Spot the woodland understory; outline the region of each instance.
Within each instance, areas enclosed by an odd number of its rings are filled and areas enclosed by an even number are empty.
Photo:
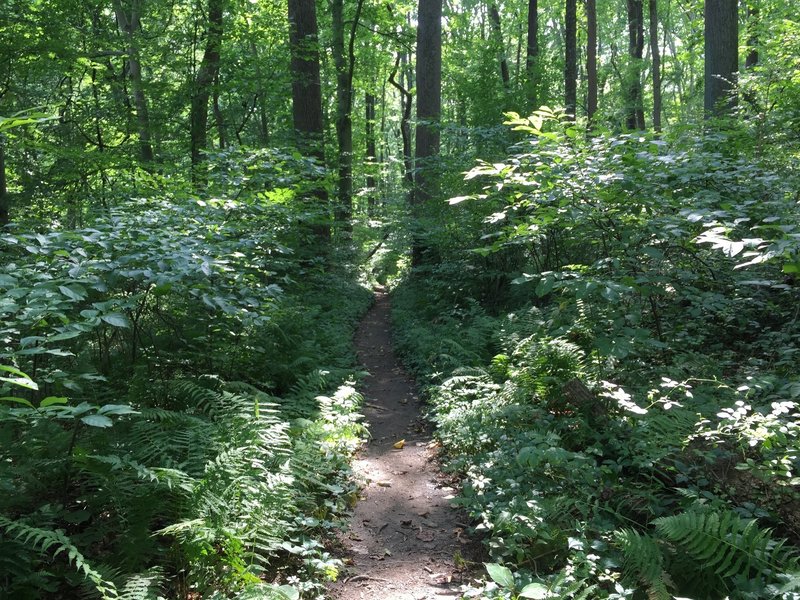
[[[419,383],[445,472],[460,485],[455,500],[486,549],[486,563],[464,565],[463,598],[721,600],[800,599],[800,64],[800,22],[790,2],[716,0],[452,1],[289,0],[285,2],[122,0],[0,0],[0,583],[0,597],[13,600],[324,599],[327,584],[349,573],[335,540],[361,493],[350,462],[369,434],[361,420],[360,369],[351,340],[377,285],[392,295],[394,347]]]

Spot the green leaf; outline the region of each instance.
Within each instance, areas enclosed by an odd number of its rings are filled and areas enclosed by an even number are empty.
[[[549,598],[550,594],[546,586],[540,583],[532,583],[525,586],[518,596],[522,598],[541,599]]]
[[[60,397],[50,396],[43,399],[39,404],[40,408],[44,408],[52,405],[59,404],[66,404],[68,400],[66,397]]]
[[[130,405],[114,404],[108,404],[103,406],[98,410],[97,414],[102,415],[119,415],[136,414],[137,412]]]
[[[0,401],[11,402],[22,404],[31,408],[34,408],[33,404],[27,400],[22,398],[9,396],[0,397]]]
[[[484,564],[491,579],[500,586],[509,589],[513,589],[515,585],[514,579],[511,570],[504,566],[496,563],[484,563]]]
[[[74,330],[67,331],[51,336],[47,339],[48,342],[61,341],[74,338],[80,335],[82,332],[78,330],[72,329]]]
[[[81,286],[73,285],[72,287],[62,286],[58,286],[59,291],[65,296],[75,301],[79,301],[84,300],[86,296],[86,292]]]
[[[129,324],[127,318],[123,314],[119,313],[111,313],[106,315],[102,315],[100,318],[105,322],[113,326],[117,327],[128,328]]]
[[[23,388],[33,390],[38,390],[38,384],[30,379],[25,375],[23,373],[21,377],[0,377],[0,381],[4,381]]]
[[[540,281],[535,290],[536,295],[539,297],[545,296],[550,293],[553,289],[555,282],[553,278],[547,277]]]
[[[81,421],[88,425],[93,427],[104,428],[110,427],[114,424],[111,419],[105,416],[96,414],[92,414],[81,418]]]
[[[783,272],[789,274],[795,274],[800,273],[800,262],[795,263],[787,263],[783,265]]]
[[[22,378],[30,379],[28,375],[18,369],[17,368],[5,365],[0,365],[0,371],[4,371],[18,376]]]
[[[299,600],[300,596],[299,592],[294,587],[286,585],[282,585],[274,589],[280,596],[284,600]]]

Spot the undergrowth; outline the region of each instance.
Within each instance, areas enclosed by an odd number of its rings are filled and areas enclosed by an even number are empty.
[[[257,186],[231,192],[221,166],[209,195],[198,198],[168,192],[90,216],[84,228],[36,230],[34,223],[22,224],[0,236],[0,541],[0,596],[14,599],[65,598],[291,598],[319,596],[325,581],[336,578],[341,564],[326,547],[331,533],[357,493],[350,479],[349,458],[363,436],[351,337],[372,295],[356,283],[353,271],[334,267],[336,256],[311,257],[299,251],[312,241],[304,222],[318,217],[288,202],[302,194],[303,169],[319,169],[276,153],[261,152]]]
[[[776,178],[769,163],[733,151],[735,137],[663,140],[628,136],[601,136],[584,140],[557,113],[543,112],[511,123],[531,136],[517,145],[504,163],[481,164],[468,175],[472,195],[455,199],[452,220],[467,224],[480,215],[482,226],[430,235],[441,261],[420,266],[393,296],[398,348],[425,385],[447,466],[463,478],[457,503],[469,513],[489,549],[488,580],[464,590],[467,596],[486,598],[691,598],[696,599],[800,598],[797,452],[800,387],[796,366],[800,343],[797,316],[798,288],[794,276],[798,249],[795,165],[785,165],[784,178]],[[723,138],[730,151],[718,151]]]

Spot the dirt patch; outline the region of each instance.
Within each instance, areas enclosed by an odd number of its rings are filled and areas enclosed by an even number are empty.
[[[331,597],[340,600],[372,599],[389,600],[416,600],[460,597],[459,590],[467,572],[466,565],[474,563],[480,555],[480,545],[467,537],[464,515],[449,506],[455,491],[438,468],[436,460],[437,448],[431,437],[429,428],[420,415],[420,401],[414,382],[402,368],[392,350],[389,321],[389,300],[385,294],[377,293],[375,304],[362,322],[355,339],[360,360],[370,374],[364,381],[365,417],[372,437],[356,459],[354,468],[365,484],[360,501],[355,506],[349,530],[340,536],[348,568],[329,589]]]

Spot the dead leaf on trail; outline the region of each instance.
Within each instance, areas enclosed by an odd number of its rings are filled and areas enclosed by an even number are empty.
[[[420,540],[424,542],[430,542],[434,541],[435,537],[435,533],[430,530],[420,530],[415,537]]]
[[[403,449],[403,448],[405,445],[405,439],[401,439],[393,444],[393,447],[396,449]]]
[[[377,481],[376,484],[377,485],[381,487],[387,487],[385,488],[391,487],[392,484],[391,481],[383,480],[381,481]]]

